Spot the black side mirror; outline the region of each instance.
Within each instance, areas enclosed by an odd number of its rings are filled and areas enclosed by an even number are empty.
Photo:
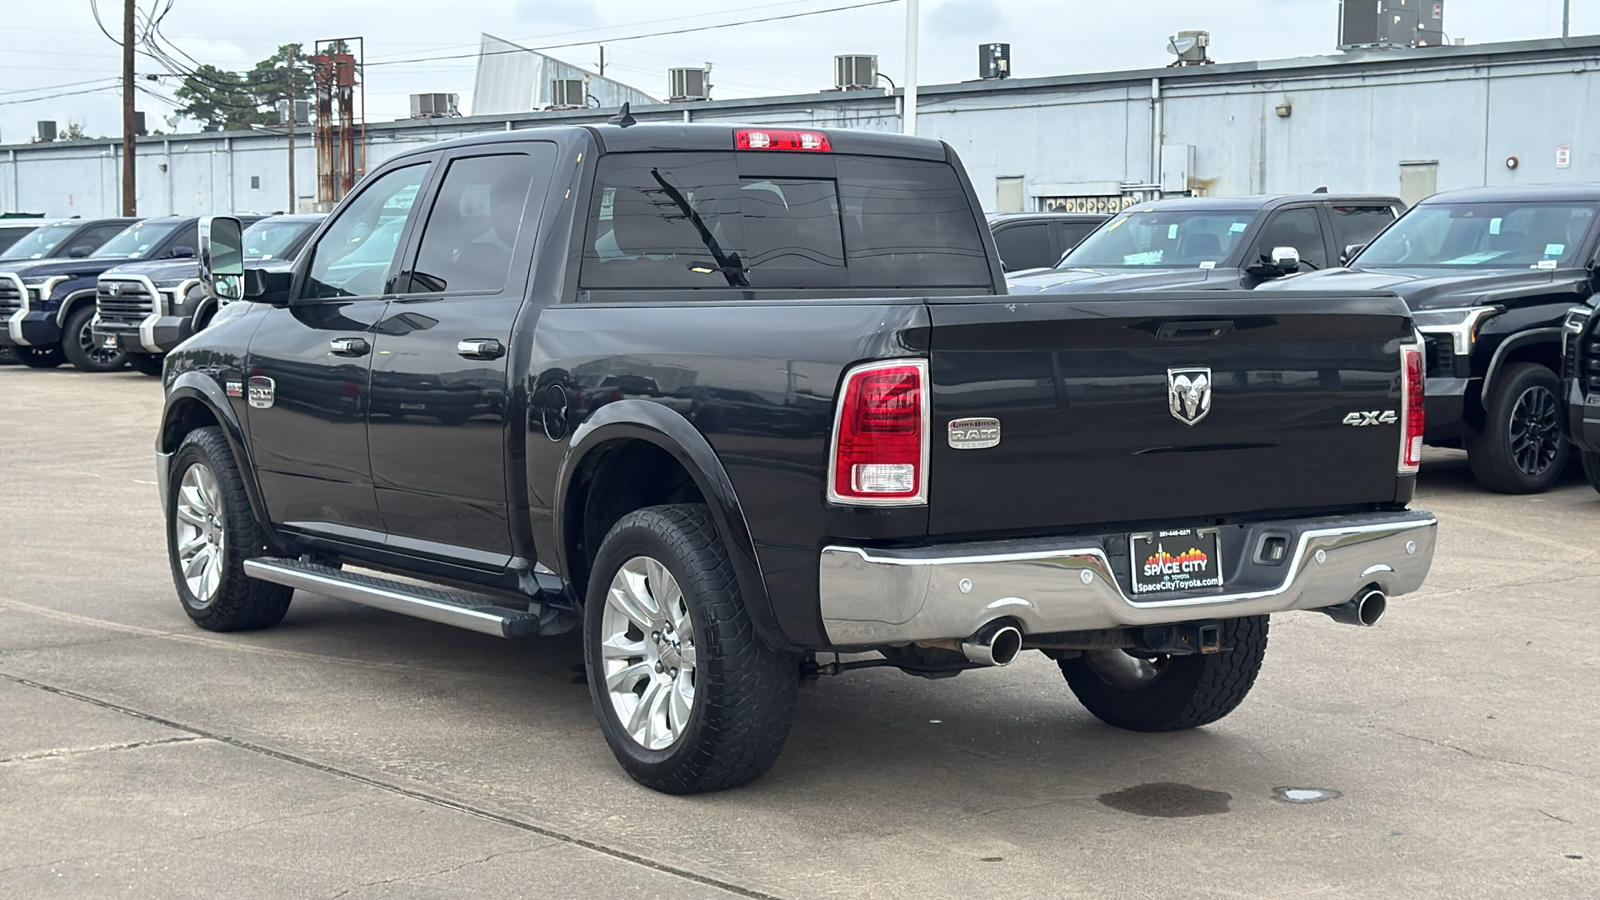
[[[245,298],[243,287],[244,263],[242,248],[242,225],[236,217],[203,217],[198,225],[199,261],[199,277],[206,290],[224,303]]]
[[[243,299],[279,306],[287,305],[293,278],[293,271],[252,268],[246,269],[239,279]]]
[[[72,247],[68,250],[67,257],[74,259],[81,259],[89,256],[94,252],[95,246],[88,244],[80,244]]]
[[[180,245],[172,248],[168,255],[172,259],[190,258],[194,258],[196,254],[195,248],[185,245]]]

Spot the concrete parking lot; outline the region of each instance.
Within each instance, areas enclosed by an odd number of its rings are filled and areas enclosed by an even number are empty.
[[[161,390],[153,378],[0,368],[0,388],[0,897],[948,897],[1596,897],[1600,889],[1600,498],[1574,471],[1558,490],[1536,498],[1486,495],[1473,485],[1461,453],[1431,454],[1417,503],[1441,517],[1439,553],[1426,590],[1394,601],[1382,626],[1361,631],[1309,613],[1274,618],[1267,662],[1253,695],[1234,715],[1204,730],[1155,737],[1114,731],[1078,707],[1052,662],[1031,653],[1011,667],[932,682],[877,669],[805,686],[792,739],[772,774],[743,790],[681,799],[655,794],[632,783],[611,758],[592,715],[576,635],[509,643],[301,592],[279,628],[226,636],[194,629],[173,597],[151,452]],[[1336,791],[1320,803],[1285,803],[1281,788]]]

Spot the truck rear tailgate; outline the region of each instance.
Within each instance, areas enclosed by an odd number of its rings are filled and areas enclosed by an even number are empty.
[[[1184,527],[1219,517],[1262,512],[1341,509],[1394,502],[1401,440],[1400,346],[1414,337],[1408,311],[1398,297],[1368,295],[1207,292],[1121,295],[931,300],[932,447],[929,484],[931,535],[949,535],[1070,529],[1093,524],[1138,523]],[[999,442],[990,446],[990,423],[966,419],[998,419]]]

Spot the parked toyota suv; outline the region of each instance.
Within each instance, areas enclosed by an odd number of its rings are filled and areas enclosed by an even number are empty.
[[[82,258],[89,255],[138,219],[130,218],[106,218],[89,220],[73,219],[52,220],[40,224],[0,251],[0,269],[20,261],[65,258]]]
[[[1347,255],[1395,221],[1405,205],[1396,197],[1364,195],[1311,194],[1238,198],[1181,198],[1138,205],[1113,217],[1071,250],[1050,270],[1024,273],[1008,278],[1010,293],[1101,291],[1139,291],[1157,289],[1249,289],[1296,272],[1320,270],[1339,265]]]
[[[1562,395],[1566,404],[1566,421],[1571,442],[1580,453],[1584,473],[1591,486],[1600,492],[1600,285],[1596,285],[1597,293],[1586,302],[1570,309],[1564,324],[1563,385]]]
[[[148,375],[160,375],[165,354],[195,332],[205,328],[220,307],[218,299],[206,293],[200,280],[198,261],[192,257],[131,263],[110,269],[98,278],[96,301],[97,314],[92,327],[95,343],[103,350],[122,350],[131,368]],[[324,217],[319,215],[274,216],[258,220],[241,216],[241,222],[252,223],[243,233],[245,258],[258,265],[277,260],[291,262]]]
[[[98,276],[113,267],[135,261],[193,258],[197,242],[197,217],[168,217],[146,219],[127,226],[104,244],[83,258],[0,262],[0,315],[8,323],[0,344],[13,346],[23,364],[41,368],[54,367],[68,361],[81,370],[99,372],[120,369],[126,361],[121,349],[108,349],[95,342],[92,329]]]
[[[1474,476],[1483,487],[1506,494],[1545,491],[1562,475],[1569,453],[1560,380],[1563,324],[1571,306],[1600,290],[1596,265],[1600,247],[1600,184],[1478,188],[1439,193],[1421,202],[1358,254],[1347,268],[1298,276],[1270,286],[1280,291],[1348,289],[1393,291],[1407,301],[1427,345],[1427,440],[1430,445],[1466,448]]]
[[[298,588],[509,639],[582,627],[587,682],[605,740],[630,775],[655,789],[684,794],[747,783],[775,762],[790,730],[799,678],[879,665],[935,677],[1009,662],[1024,649],[1047,654],[1087,710],[1136,732],[1188,729],[1220,720],[1243,701],[1261,668],[1270,614],[1319,609],[1347,624],[1375,624],[1387,598],[1420,588],[1434,553],[1435,517],[1410,508],[1423,421],[1421,351],[1406,306],[1390,294],[1323,295],[1318,301],[1240,291],[1010,296],[981,209],[953,149],[933,139],[865,132],[635,124],[624,114],[608,126],[535,128],[414,148],[390,158],[353,189],[288,272],[244,266],[236,221],[207,221],[201,271],[232,304],[168,357],[156,447],[175,599],[199,627],[220,632],[269,627],[283,619]]]

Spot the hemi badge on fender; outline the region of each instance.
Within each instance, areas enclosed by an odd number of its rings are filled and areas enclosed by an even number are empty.
[[[225,392],[228,397],[241,397],[245,394],[242,381],[231,380],[226,382],[225,387]]]
[[[273,407],[275,400],[275,382],[273,378],[262,376],[253,376],[249,379],[248,396],[248,402],[251,407],[265,409]]]
[[[948,441],[951,448],[962,450],[981,449],[993,447],[999,444],[1001,439],[1001,427],[998,419],[986,417],[954,419],[948,425]]]

